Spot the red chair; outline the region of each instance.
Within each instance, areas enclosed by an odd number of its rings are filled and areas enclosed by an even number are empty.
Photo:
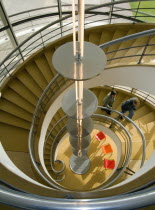
[[[101,148],[102,148],[102,152],[105,154],[108,154],[113,152],[113,150],[110,144],[105,144],[107,145],[102,145]]]
[[[115,160],[104,159],[104,168],[107,169],[114,169],[115,167]]]
[[[99,141],[106,139],[106,135],[101,131],[95,135],[93,136]]]

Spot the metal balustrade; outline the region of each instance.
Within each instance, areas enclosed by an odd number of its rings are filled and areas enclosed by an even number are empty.
[[[68,11],[70,12],[64,14],[70,14],[53,22],[45,26],[44,27],[37,31],[26,39],[15,49],[0,63],[0,69],[1,69],[0,73],[1,83],[6,77],[11,76],[11,75],[13,71],[20,63],[37,50],[45,46],[46,44],[63,36],[70,33],[72,29],[72,22],[61,24],[61,28],[56,25],[59,24],[63,22],[63,21],[70,20],[71,14],[70,16],[71,11]],[[132,17],[128,17],[121,15],[117,15],[117,11],[116,9],[116,14],[111,12],[112,11],[106,12],[98,11],[99,9],[103,9],[107,7],[110,8],[113,6],[120,4],[123,5],[124,3],[135,2],[137,2],[134,0],[130,0],[132,1],[124,1],[110,2],[100,5],[94,6],[85,10],[86,15],[85,20],[85,27],[91,27],[91,24],[97,22],[96,26],[100,24],[98,23],[104,24],[105,19],[106,20],[108,25],[109,22],[112,23],[111,20],[115,17],[124,19],[128,19],[135,22],[138,22],[139,20]],[[145,36],[149,36],[155,34],[155,30],[150,30],[146,33],[141,32],[134,35],[126,36],[121,42],[126,40],[133,39]],[[122,58],[138,56],[139,58],[139,63],[140,63],[143,57],[146,56],[152,56],[155,54],[146,54],[144,50],[142,53],[138,55],[133,55],[120,57],[109,59],[109,61],[114,59],[116,60]],[[116,44],[119,42],[117,41],[114,41],[108,45],[109,44],[103,45],[99,47],[106,47],[111,45],[112,44]],[[145,49],[146,48],[153,45],[148,43],[145,45]],[[133,48],[138,48],[143,46],[136,46]],[[118,49],[120,50],[118,51],[128,49],[126,48],[122,48],[124,49]],[[108,18],[103,18],[104,16],[108,16]],[[95,16],[96,20],[90,20],[93,18],[94,19]],[[52,27],[56,27],[54,29],[50,28]],[[108,53],[114,53],[112,52],[114,51],[110,52]],[[124,8],[121,9],[124,10]],[[139,10],[138,13],[140,12]]]
[[[50,207],[52,209],[76,209],[77,207],[80,209],[86,208],[93,209],[110,209],[114,206],[123,209],[129,207],[129,206],[134,208],[142,206],[146,206],[151,204],[155,204],[154,198],[155,194],[155,189],[151,187],[148,191],[143,190],[139,192],[127,195],[115,196],[111,198],[106,199],[91,199],[83,201],[82,199],[76,200],[68,199],[67,201],[60,199],[49,198],[24,194],[21,192],[17,192],[13,190],[9,190],[4,187],[2,189],[0,186],[0,201],[3,203],[12,205],[18,207],[35,209],[37,207],[35,206],[46,209]],[[44,41],[45,34],[43,34],[44,30],[48,29],[52,26],[70,17],[70,14],[66,17],[62,18],[57,21],[46,26],[29,37],[32,42],[28,44],[29,40],[28,38],[23,42],[4,59],[0,66],[2,72],[1,76],[2,80],[11,75],[12,71],[19,65],[22,60],[26,58],[35,51],[35,49],[45,46],[46,43],[50,41],[58,38],[63,33],[59,33],[51,38]],[[36,109],[34,113],[29,139],[29,145],[30,155],[32,159],[32,162],[35,168],[43,179],[53,188],[62,189],[57,185],[51,184],[51,182],[42,175],[35,161],[35,154],[33,153],[34,145],[33,145],[38,124],[41,117],[51,96],[48,92],[49,88],[53,85],[55,95],[58,93],[59,89],[54,82],[57,81],[58,83],[61,81],[58,81],[59,75],[57,75],[47,87],[38,102]],[[146,33],[139,33],[131,37],[126,36],[124,40],[116,40],[110,43],[108,43],[109,45],[116,44],[120,41],[121,42],[129,39],[135,39],[139,37],[148,36],[155,34],[155,30],[150,30]],[[130,1],[117,1],[119,2],[108,3],[103,5],[97,6],[92,9],[87,10],[90,15],[92,10],[101,8],[107,6],[111,7],[111,6],[119,4],[120,2],[125,3]],[[143,56],[151,56],[155,54],[145,54],[145,50],[141,55],[137,55],[140,57],[139,61],[141,61]],[[110,21],[112,20],[114,16],[117,17],[118,16],[110,12],[110,13],[105,14],[111,16]],[[126,19],[133,21],[139,21],[131,17]],[[34,43],[38,45],[32,48],[30,46]],[[131,153],[129,149],[127,157],[129,157]],[[66,80],[66,85],[70,84],[68,80]],[[31,40],[36,36],[36,40],[34,41]],[[145,49],[150,45],[144,45]],[[46,36],[51,32],[47,31]],[[64,32],[69,32],[70,28]],[[125,170],[127,164],[123,166]],[[132,199],[132,204],[128,201]],[[145,98],[148,100],[149,95]],[[93,14],[97,15],[97,11]],[[100,15],[106,15],[101,13],[100,13]],[[140,45],[135,47],[141,47]],[[65,82],[62,79],[61,82]],[[126,18],[122,16],[121,18]],[[105,47],[104,45],[100,47]],[[123,170],[120,171],[123,173]],[[138,17],[136,14],[136,18]],[[36,42],[40,41],[40,43]],[[107,185],[103,187],[107,187]]]
[[[47,87],[40,98],[36,107],[34,114],[29,136],[29,151],[32,162],[34,167],[38,173],[41,177],[44,177],[45,182],[46,180],[46,178],[44,176],[36,163],[36,158],[34,157],[38,156],[34,153],[35,144],[36,146],[35,140],[39,123],[39,119],[41,115],[40,112],[42,113],[43,111],[43,114],[45,109],[46,111],[46,106],[48,102],[47,100],[46,104],[43,108],[42,106],[42,102],[44,105],[44,98],[46,98],[47,99],[47,93],[49,93],[51,92],[51,87],[54,88],[57,86],[57,79],[59,83],[62,80],[58,80],[60,76],[57,74],[53,79],[48,85]],[[132,120],[127,117],[125,117],[128,121],[134,125],[140,134],[142,138],[143,147],[142,159],[141,166],[143,165],[145,158],[145,151],[146,147],[145,142],[145,138],[143,134],[139,128]],[[60,171],[56,171],[54,168],[53,157],[53,151],[54,145],[52,145],[51,150],[51,167],[54,173],[62,173],[65,168],[63,161],[61,161],[63,167],[62,168]],[[52,187],[60,189],[62,187],[55,185],[56,184],[55,180],[51,177],[51,179],[52,179],[55,184],[51,183],[53,184],[50,184]],[[55,136],[51,134],[53,133],[52,132],[61,120],[53,127],[53,128],[48,134],[48,135],[45,142],[47,141],[47,139],[50,135]],[[123,115],[119,112],[114,110],[112,110],[116,113],[120,115]],[[54,94],[57,94],[57,91],[59,91],[59,87],[57,87],[56,92],[55,90]],[[130,152],[128,153],[132,153],[131,152],[130,148],[131,147],[126,147]],[[127,167],[125,160],[124,163],[125,167],[123,167],[123,169]],[[117,120],[112,119],[117,122],[115,123],[118,124],[120,123],[116,121]],[[67,84],[69,81],[70,80],[66,80]],[[59,136],[59,133],[56,135]],[[49,180],[46,181],[49,183]],[[123,170],[119,171],[122,172],[122,171]],[[53,90],[52,93],[53,95]],[[49,101],[49,96],[48,98]],[[42,107],[41,109],[39,108]],[[50,92],[48,92],[49,90]],[[101,108],[100,106],[99,108]],[[63,131],[63,128],[62,129]]]
[[[104,189],[109,186],[117,180],[124,171],[126,168],[130,160],[130,158],[132,151],[132,138],[130,134],[127,130],[121,123],[114,119],[110,117],[102,115],[96,114],[95,113],[92,117],[94,123],[97,122],[100,124],[101,124],[106,127],[110,126],[111,123],[115,123],[116,127],[115,128],[116,132],[118,130],[120,131],[119,133],[124,141],[126,146],[124,147],[126,148],[124,152],[125,153],[122,157],[120,162],[119,165],[120,170],[116,171],[118,170],[115,171],[114,178],[109,182],[105,185],[104,183],[100,185],[97,189],[93,189],[92,191],[103,189]],[[61,139],[63,135],[67,132],[66,126],[63,127],[58,131],[56,136],[53,136],[52,133],[55,129],[67,116],[65,116],[59,120],[53,127],[48,134],[46,138],[45,145],[46,143],[48,138],[52,135],[52,139],[50,152],[49,156],[50,161],[50,165],[53,172],[57,174],[62,174],[65,169],[65,165],[63,161],[62,160],[56,160],[54,161],[55,152],[57,145]],[[56,162],[57,162],[60,161],[62,164],[62,168],[60,171],[56,171],[54,168],[55,161]],[[59,180],[56,181],[61,181],[66,177],[62,176],[64,177]],[[54,182],[57,180],[54,180],[51,176],[51,178]],[[120,135],[119,138],[120,140]]]

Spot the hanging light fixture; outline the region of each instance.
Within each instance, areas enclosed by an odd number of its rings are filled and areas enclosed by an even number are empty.
[[[70,135],[70,142],[72,149],[73,154],[70,159],[70,167],[72,171],[78,174],[82,174],[87,172],[90,166],[90,162],[89,158],[87,154],[91,138],[90,134],[93,128],[93,122],[90,116],[96,111],[98,103],[97,99],[93,92],[87,89],[83,88],[83,81],[90,79],[101,73],[103,71],[106,64],[106,57],[103,51],[97,46],[93,44],[88,42],[84,42],[84,0],[78,0],[78,39],[76,42],[76,21],[75,0],[73,0],[72,3],[73,32],[73,42],[66,43],[57,49],[54,54],[52,60],[53,65],[58,73],[67,78],[71,79],[75,81],[75,88],[68,91],[65,95],[62,100],[62,109],[68,116],[67,129]]]

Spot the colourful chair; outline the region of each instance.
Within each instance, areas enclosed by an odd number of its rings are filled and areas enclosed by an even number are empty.
[[[102,150],[103,153],[106,154],[113,153],[113,150],[110,144],[109,143],[105,145],[103,145],[101,146]]]
[[[115,160],[105,159],[104,160],[104,168],[107,169],[114,169],[115,167]]]
[[[106,139],[106,135],[101,131],[95,135],[93,136],[99,141]]]

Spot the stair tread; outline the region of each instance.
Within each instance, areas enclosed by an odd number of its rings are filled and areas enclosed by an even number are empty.
[[[31,63],[25,66],[26,69],[33,79],[38,85],[43,91],[46,87],[48,83],[47,82],[44,78],[43,75],[38,68],[34,62]]]
[[[8,100],[9,101],[10,101],[15,104],[29,112],[32,113],[34,112],[34,106],[31,104],[26,100],[20,96],[15,92],[11,89],[7,88],[2,94],[2,97]]]
[[[0,111],[0,117],[1,115],[0,120],[0,122],[11,125],[27,129],[31,129],[30,128],[31,123],[18,117],[13,115],[13,114],[8,113],[1,110]]]
[[[8,101],[5,99],[1,98],[0,103],[0,110],[2,110],[9,113],[14,115],[15,116],[19,117],[19,118],[27,120],[27,121],[31,122],[32,118],[32,114],[31,114],[25,110],[9,101]]]
[[[9,87],[15,91],[15,92],[26,100],[28,100],[31,104],[35,106],[38,100],[38,98],[28,89],[17,79],[14,79],[10,84],[9,82]]]
[[[20,72],[19,76],[18,74],[18,79],[28,88],[34,93],[32,94],[35,94],[38,99],[41,95],[42,93],[42,90],[38,85],[28,73],[28,72],[25,71],[27,70]]]

